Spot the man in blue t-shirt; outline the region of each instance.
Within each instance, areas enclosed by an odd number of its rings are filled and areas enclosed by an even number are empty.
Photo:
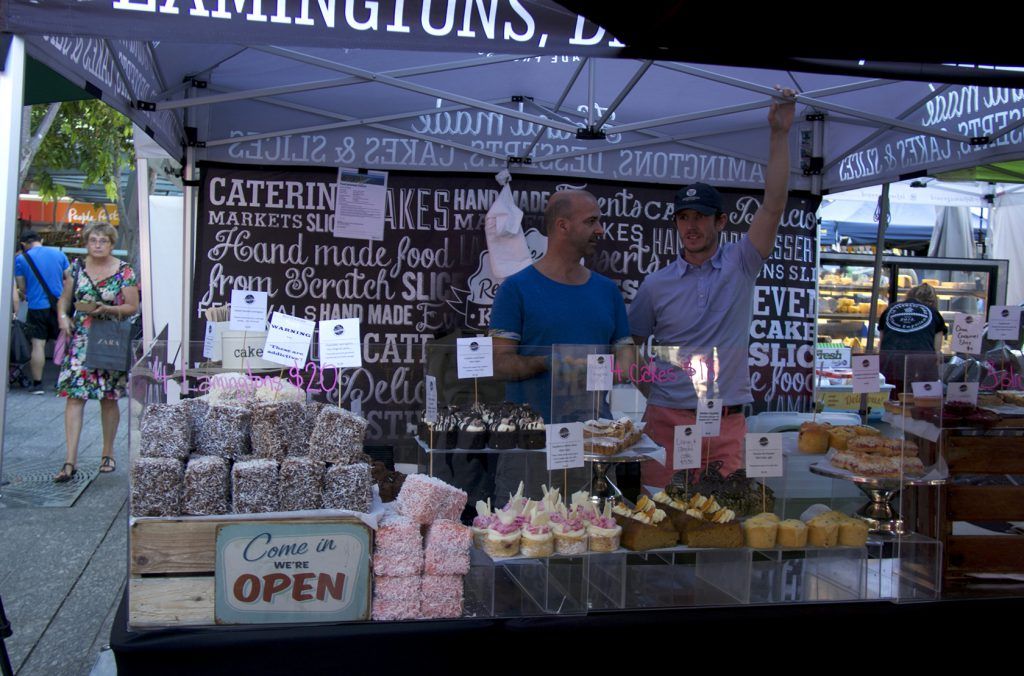
[[[594,253],[603,233],[600,210],[596,198],[584,190],[557,191],[549,200],[545,212],[545,225],[548,241],[546,254],[540,260],[502,282],[495,298],[491,316],[490,333],[493,338],[495,376],[507,380],[506,397],[512,401],[530,403],[548,422],[574,421],[578,415],[593,416],[578,409],[569,398],[559,397],[557,411],[552,411],[551,346],[556,344],[614,346],[620,350],[632,345],[624,302],[618,288],[611,280],[584,267],[580,260]],[[496,498],[499,502],[523,480],[528,495],[539,496],[541,483],[548,481],[543,455],[529,454],[503,454],[498,464],[495,490]],[[591,402],[593,393],[584,393]]]
[[[28,301],[26,331],[31,341],[30,371],[33,382],[33,394],[43,394],[42,378],[45,361],[45,345],[47,340],[57,339],[59,331],[56,315],[56,303],[51,303],[50,298],[59,299],[63,290],[64,271],[68,269],[69,263],[64,253],[52,247],[44,247],[39,235],[33,231],[29,230],[24,232],[20,238],[22,253],[17,256],[15,262],[16,283],[21,296]],[[30,258],[39,274],[35,273],[26,258]]]

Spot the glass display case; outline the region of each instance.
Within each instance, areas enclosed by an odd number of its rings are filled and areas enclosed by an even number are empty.
[[[544,496],[556,488],[569,511],[572,495],[585,490],[597,513],[613,520],[602,528],[619,531],[609,552],[592,548],[539,555],[496,555],[480,544],[469,549],[455,604],[438,615],[378,615],[376,591],[393,586],[387,569],[374,567],[369,577],[375,619],[425,619],[441,617],[507,617],[580,614],[596,610],[643,610],[648,608],[937,598],[941,549],[935,536],[915,534],[912,528],[867,531],[855,510],[876,500],[867,492],[860,498],[850,479],[814,473],[825,456],[811,458],[799,449],[799,423],[781,429],[782,475],[761,481],[736,474],[715,477],[677,469],[686,454],[685,442],[656,443],[643,425],[645,399],[625,362],[609,346],[557,345],[549,349],[551,418],[543,423],[544,436],[522,436],[545,403],[529,394],[530,406],[508,403],[507,381],[482,375],[459,378],[458,346],[426,342],[418,358],[422,384],[387,359],[394,347],[365,343],[361,348],[362,366],[322,368],[315,348],[303,367],[195,359],[186,380],[170,366],[178,347],[156,343],[133,368],[130,434],[133,462],[147,455],[143,421],[148,405],[205,398],[208,405],[251,410],[252,445],[228,461],[236,468],[253,454],[276,467],[282,478],[290,456],[256,449],[267,440],[256,440],[288,405],[320,411],[331,410],[346,421],[355,415],[366,422],[365,437],[355,463],[382,462],[366,517],[379,529],[396,504],[385,490],[391,472],[401,468],[407,487],[414,473],[443,486],[443,495],[463,491],[466,509],[441,517],[472,525],[478,500],[504,506],[516,488],[501,490],[502,460],[533,501],[521,517],[549,509]],[[185,511],[157,516],[135,514],[137,473],[132,465],[133,509],[130,530],[129,620],[133,627],[214,625],[214,543],[217,529],[226,524],[262,519],[331,521],[340,505],[326,502],[318,509],[262,514],[221,512],[204,516]],[[753,539],[747,521],[757,515],[802,531],[815,514],[824,513],[822,542]],[[664,367],[693,367],[681,349],[646,363],[646,376],[667,378]],[[648,484],[635,470],[645,465],[665,465],[674,475],[670,483]],[[700,369],[691,369],[700,407],[717,391]],[[857,532],[856,542],[841,542],[826,534],[843,522]],[[301,425],[275,430],[283,439],[316,437]],[[705,518],[701,505],[712,503],[732,518]],[[896,513],[917,515],[896,490]],[[698,464],[708,464],[709,445],[696,444]],[[317,451],[329,473],[340,460]],[[430,547],[432,522],[423,522],[423,546]],[[508,422],[519,429],[514,437],[500,434]],[[497,376],[506,367],[497,354],[492,362]],[[404,399],[393,385],[412,382]],[[383,366],[383,376],[371,376],[370,363]],[[204,346],[194,343],[190,354],[201,355]],[[514,463],[532,459],[532,470]],[[179,462],[190,464],[195,458],[187,453]],[[751,417],[750,431],[763,431]],[[877,508],[866,516],[881,521]],[[807,421],[811,414],[791,414]]]
[[[1004,304],[1008,263],[1004,260],[932,258],[883,255],[877,316],[890,305],[903,299],[908,290],[921,283],[930,283],[937,292],[940,312],[950,326],[955,312],[986,314],[989,306]],[[818,286],[818,343],[858,348],[866,347],[875,258],[871,255],[824,253],[820,254]],[[949,333],[942,348],[944,353],[951,354]]]

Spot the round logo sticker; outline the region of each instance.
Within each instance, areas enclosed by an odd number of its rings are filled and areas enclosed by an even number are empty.
[[[886,329],[901,333],[911,333],[923,329],[931,324],[933,317],[931,309],[926,306],[915,303],[898,303],[889,309],[885,323]]]
[[[567,438],[570,434],[569,429],[562,427],[559,432],[559,436],[563,439]]]
[[[686,195],[689,197],[696,195],[696,189],[692,188],[691,188],[687,190]]]
[[[974,317],[971,315],[966,315],[964,318],[965,323],[970,324],[974,323]]]
[[[255,298],[252,294],[248,294],[244,297],[244,301],[248,304],[250,304],[254,303]]]
[[[342,325],[338,324],[333,329],[333,333],[338,336],[342,335],[344,332],[344,328]]]
[[[862,361],[862,367],[867,368],[869,365],[871,360],[865,359]]]
[[[1008,309],[1004,308],[1005,309],[1002,309],[1000,313],[1001,317],[1006,318],[1007,318],[1010,314]]]
[[[469,346],[471,350],[475,351],[479,349],[479,344],[475,341],[469,344],[471,345]]]
[[[684,435],[687,436],[692,436],[694,430],[690,427],[688,427],[684,429]]]
[[[706,404],[707,408],[710,410],[714,408],[714,402],[709,400]]]
[[[605,358],[602,356],[598,356],[597,360],[596,360],[598,364],[603,365],[605,362]]]

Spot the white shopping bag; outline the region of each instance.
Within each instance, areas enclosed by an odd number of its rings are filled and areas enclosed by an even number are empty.
[[[532,258],[521,226],[523,213],[515,203],[509,185],[511,177],[506,169],[494,177],[503,186],[497,198],[488,211],[485,220],[485,230],[492,271],[498,281],[506,278],[532,264]]]

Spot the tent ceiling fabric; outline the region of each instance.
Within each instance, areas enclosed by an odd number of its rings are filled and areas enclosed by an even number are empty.
[[[113,0],[104,4],[63,0],[10,0],[1,21],[25,37],[29,54],[129,115],[172,155],[180,158],[189,127],[195,129],[198,159],[238,162],[445,171],[495,172],[513,161],[513,172],[556,174],[567,178],[679,183],[701,180],[720,186],[760,187],[767,153],[766,112],[775,83],[800,89],[797,131],[792,134],[793,188],[815,188],[800,164],[812,164],[813,138],[820,132],[821,191],[839,191],[913,175],[1017,159],[1024,156],[1023,90],[876,79],[855,76],[617,58],[624,48],[605,32],[554,2],[408,1],[402,4],[404,33],[393,31],[398,3],[300,0],[263,4],[267,21],[247,20],[257,4],[187,0]],[[192,16],[198,6],[208,13],[218,7],[230,17]],[[326,7],[333,8],[334,28],[325,28]],[[128,35],[144,36],[149,42],[123,39]],[[493,31],[486,11],[494,8]],[[226,34],[239,44],[223,44]]]

